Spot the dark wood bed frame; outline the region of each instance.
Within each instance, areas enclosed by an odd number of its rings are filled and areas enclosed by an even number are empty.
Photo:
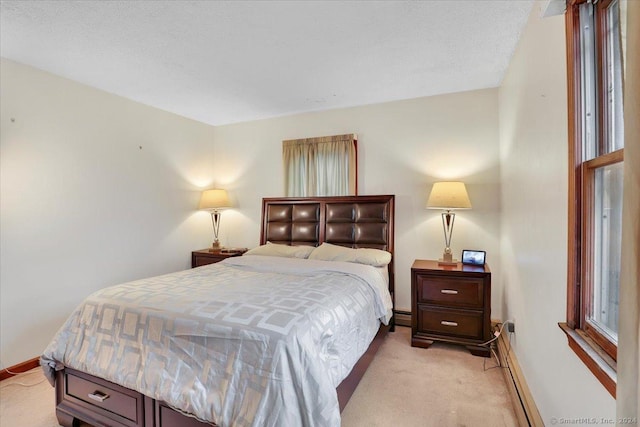
[[[268,242],[292,245],[318,245],[324,242],[355,248],[363,247],[387,250],[393,255],[389,268],[389,288],[394,304],[394,195],[375,195],[369,196],[317,197],[313,198],[263,198],[260,244]],[[143,427],[199,427],[216,424],[205,423],[172,408],[160,401],[94,376],[69,368],[56,372],[56,414],[59,424],[66,427],[77,427],[85,423],[95,426]],[[394,331],[395,321],[393,317],[388,326],[382,325],[369,347],[337,389],[340,411],[343,410],[389,331]]]

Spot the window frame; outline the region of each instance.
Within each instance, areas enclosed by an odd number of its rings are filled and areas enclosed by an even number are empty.
[[[593,219],[595,173],[599,168],[624,161],[624,147],[606,154],[610,136],[607,124],[608,109],[606,93],[608,85],[608,74],[603,72],[608,53],[606,40],[607,10],[615,0],[601,0],[594,5],[595,23],[594,27],[596,96],[596,141],[598,152],[594,159],[584,160],[583,131],[582,70],[580,7],[587,0],[571,0],[567,5],[565,17],[566,28],[569,154],[568,228],[567,312],[567,321],[558,325],[567,335],[569,345],[615,399],[616,394],[617,346],[589,322],[593,289],[593,244],[594,236]]]
[[[584,216],[582,235],[583,239],[582,270],[582,281],[588,285],[582,288],[582,302],[580,324],[582,330],[606,352],[613,360],[617,360],[617,346],[608,339],[589,319],[591,312],[594,290],[592,273],[594,269],[594,237],[591,231],[594,230],[595,180],[595,174],[600,168],[620,163],[624,161],[623,149],[602,155],[582,163],[585,190],[582,195],[582,209]]]

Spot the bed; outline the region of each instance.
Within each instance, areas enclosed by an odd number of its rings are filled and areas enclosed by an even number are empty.
[[[70,427],[85,422],[92,425],[160,427],[282,425],[339,426],[341,413],[388,331],[393,331],[394,259],[394,195],[303,198],[263,198],[260,242],[261,248],[286,247],[295,252],[308,252],[308,259],[262,256],[258,253],[228,259],[220,263],[106,288],[88,297],[56,335],[41,357],[42,367],[56,389],[56,413],[59,424]],[[338,248],[350,255],[384,251],[391,255],[389,264],[372,266],[356,262],[329,261],[319,255],[322,248]]]

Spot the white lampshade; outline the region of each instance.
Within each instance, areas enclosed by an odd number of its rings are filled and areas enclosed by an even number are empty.
[[[438,182],[433,184],[433,187],[429,196],[426,207],[430,209],[443,209],[447,210],[456,209],[470,209],[471,205],[464,182]]]
[[[203,191],[201,197],[199,204],[198,209],[203,210],[217,210],[231,207],[226,190],[222,189],[212,189]]]

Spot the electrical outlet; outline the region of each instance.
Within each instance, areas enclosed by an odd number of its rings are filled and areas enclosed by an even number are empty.
[[[510,333],[514,333],[515,331],[515,323],[511,321],[510,320],[507,324],[507,331]]]

